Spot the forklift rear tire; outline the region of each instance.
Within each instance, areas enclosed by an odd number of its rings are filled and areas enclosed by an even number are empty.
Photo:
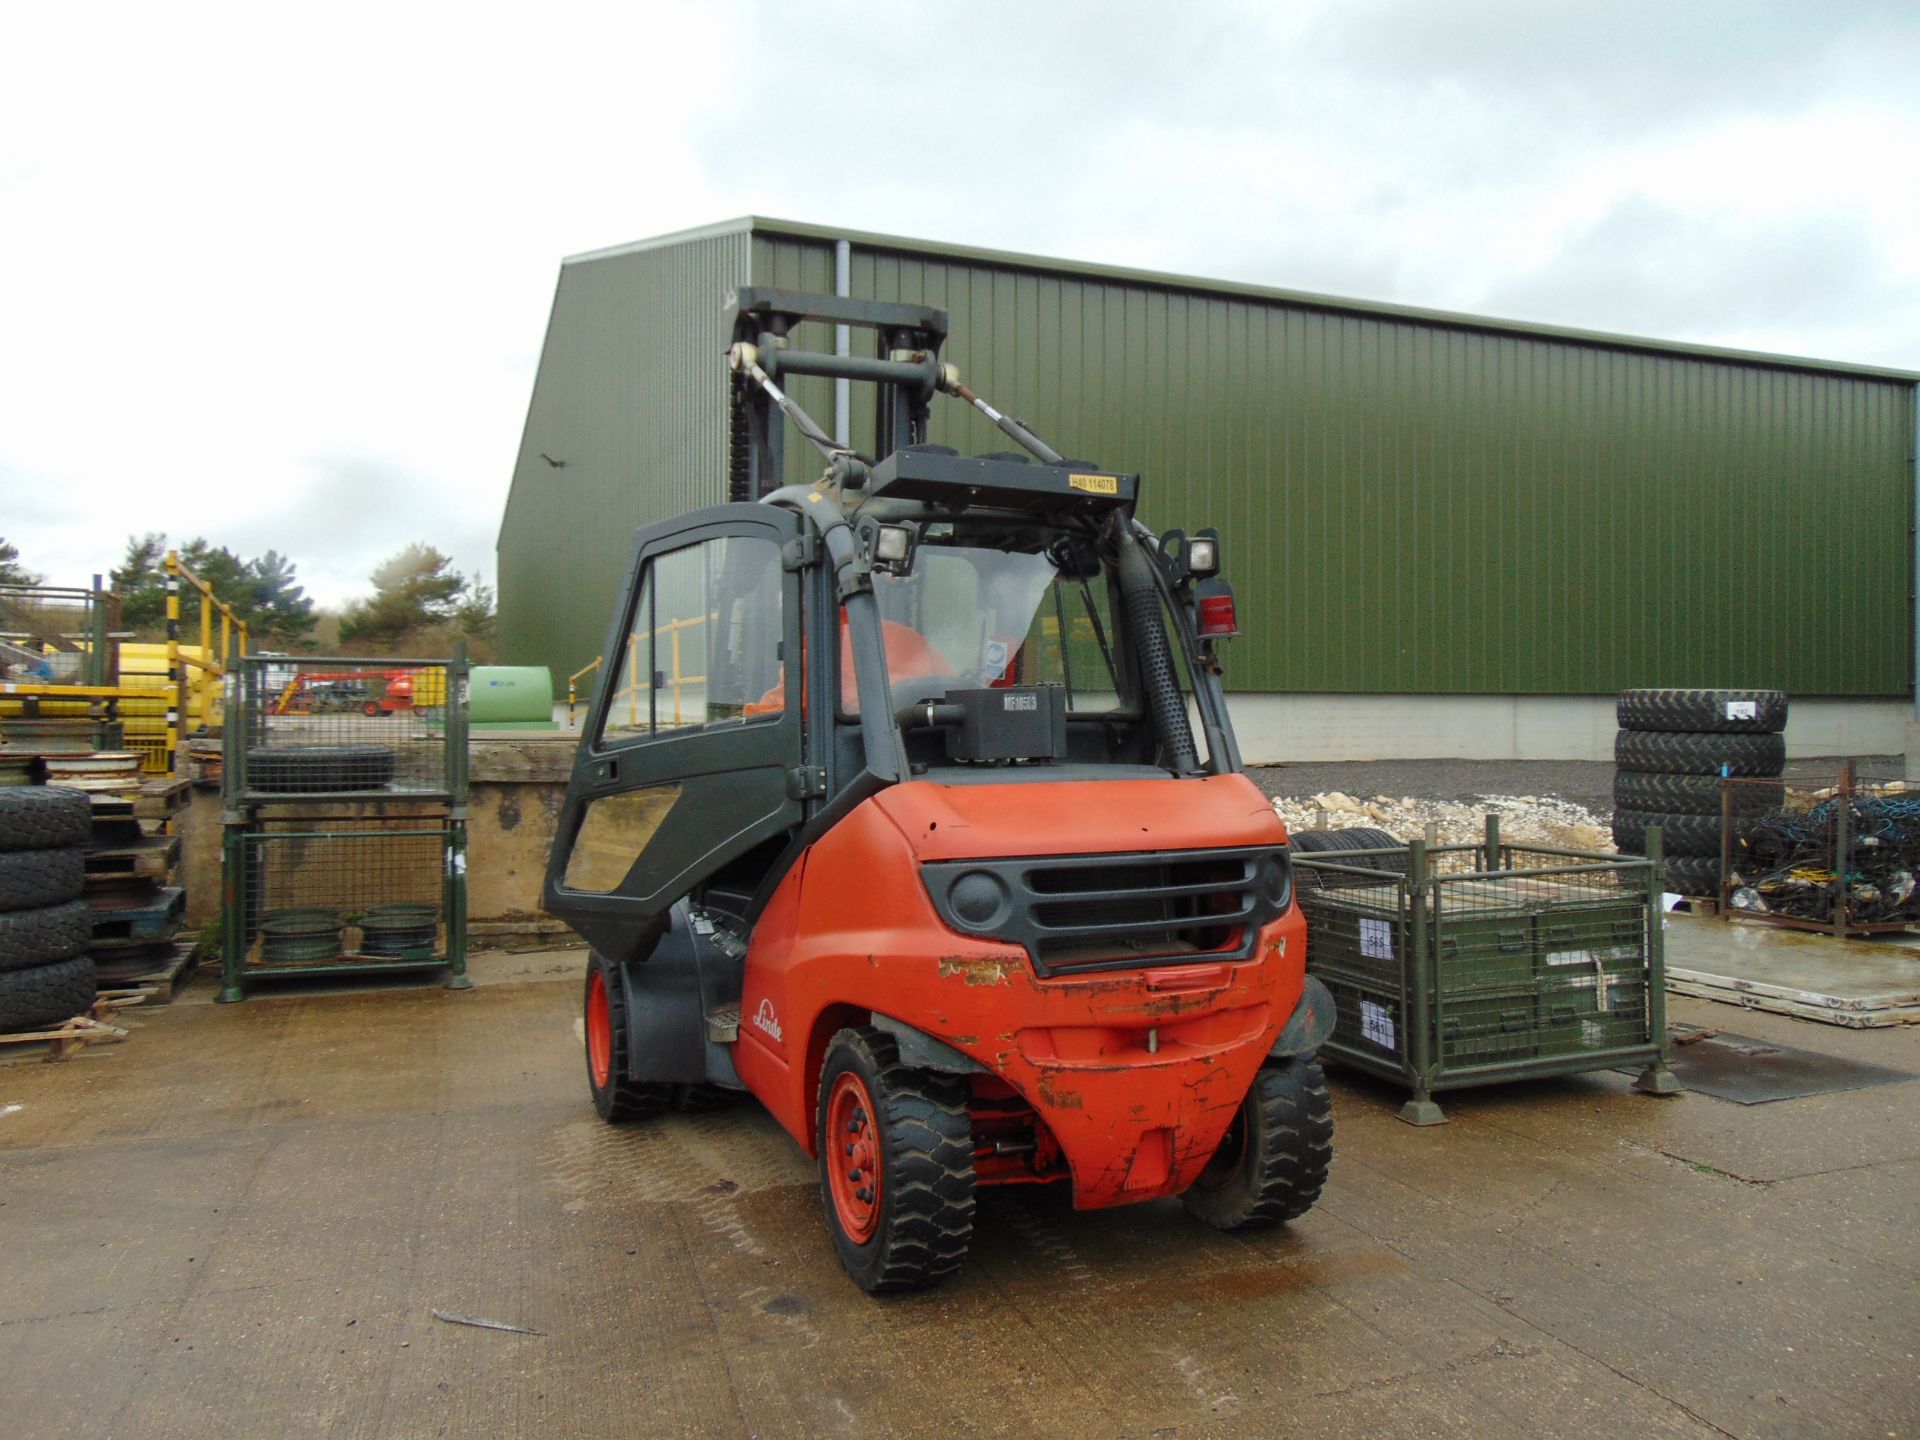
[[[817,1111],[820,1185],[829,1231],[842,1264],[860,1287],[871,1293],[924,1288],[959,1270],[970,1244],[975,1205],[972,1132],[965,1083],[960,1077],[905,1067],[892,1035],[871,1027],[838,1031],[830,1043],[822,1070]]]
[[[624,989],[616,967],[596,953],[589,961],[584,998],[586,1065],[594,1106],[603,1121],[612,1124],[656,1115],[667,1108],[674,1086],[629,1080],[628,1031]]]
[[[1331,1161],[1333,1129],[1331,1102],[1321,1067],[1316,1060],[1296,1058],[1263,1066],[1215,1155],[1196,1182],[1180,1197],[1191,1215],[1215,1229],[1233,1231],[1291,1221],[1306,1213],[1320,1197]]]

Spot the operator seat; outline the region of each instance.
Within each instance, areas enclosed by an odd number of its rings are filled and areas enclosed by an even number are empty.
[[[890,682],[895,684],[905,680],[954,676],[957,672],[945,656],[920,633],[904,623],[882,619],[882,632]],[[859,706],[850,635],[842,612],[840,632],[841,644],[841,705],[848,713],[857,712]],[[742,711],[749,718],[779,713],[784,707],[785,678],[783,666],[780,676],[758,701],[747,703]]]

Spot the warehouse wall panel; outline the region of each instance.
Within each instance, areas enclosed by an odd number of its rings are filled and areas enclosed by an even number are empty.
[[[598,654],[637,527],[725,498],[727,393],[722,312],[725,294],[748,279],[749,239],[743,231],[570,262],[562,270],[497,548],[501,655],[509,663],[546,664],[558,683]]]
[[[948,359],[1000,408],[1021,416],[1069,456],[1139,472],[1146,520],[1156,526],[1218,524],[1239,600],[1245,638],[1231,644],[1227,677],[1235,690],[1350,694],[1602,694],[1629,686],[1755,684],[1789,688],[1796,695],[1885,696],[1906,692],[1912,650],[1908,609],[1914,389],[1910,376],[1775,361],[864,236],[851,236],[855,296],[941,305],[952,314]],[[724,381],[705,318],[718,316],[720,292],[750,271],[752,283],[830,292],[834,283],[831,233],[783,222],[743,222],[738,234],[567,267],[501,543],[503,629],[510,658],[559,664],[604,625],[605,592],[619,563],[583,562],[572,573],[608,577],[585,607],[591,622],[550,594],[536,551],[582,523],[582,496],[621,493],[627,525],[717,495],[724,461]],[[565,487],[527,455],[548,448],[551,426],[594,432],[596,465],[656,471],[671,433],[677,476],[644,492]],[[983,418],[947,399],[936,400],[931,438],[971,454],[1009,449]],[[795,379],[794,394],[829,428],[830,382]],[[854,386],[851,439],[871,447],[874,410],[866,387]],[[813,478],[819,458],[795,437],[789,444],[789,480]],[[640,400],[662,383],[684,402],[662,414]],[[830,329],[801,342],[830,347]]]

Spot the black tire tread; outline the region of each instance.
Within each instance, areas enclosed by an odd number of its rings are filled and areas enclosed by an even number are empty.
[[[674,1097],[675,1085],[664,1083],[639,1082],[628,1078],[629,1062],[625,994],[617,967],[596,952],[590,956],[587,980],[583,985],[583,1014],[594,968],[599,967],[605,972],[611,1027],[610,1081],[604,1091],[594,1087],[590,1054],[586,1058],[590,1090],[597,1113],[609,1125],[654,1117],[665,1111]]]
[[[1788,712],[1788,696],[1781,690],[1710,689],[1637,689],[1621,692],[1617,704],[1617,721],[1620,729],[1647,732],[1777,733],[1784,729]],[[1727,719],[1726,709],[1728,702],[1754,701],[1756,712],[1753,719]]]
[[[1330,858],[1344,853],[1404,847],[1402,842],[1388,832],[1374,828],[1351,827],[1342,829],[1293,831],[1288,841],[1294,853],[1326,855]],[[1323,874],[1311,865],[1295,869],[1295,884],[1303,890],[1366,884],[1360,877],[1342,874]],[[1356,856],[1348,863],[1354,868],[1376,870],[1388,873],[1405,873],[1408,861],[1404,854],[1391,855]]]
[[[1613,788],[1615,809],[1691,816],[1719,816],[1722,812],[1722,788],[1719,777],[1626,770],[1616,770]],[[1762,780],[1730,786],[1735,814],[1758,813],[1778,808],[1782,802],[1783,786]]]
[[[54,905],[78,898],[84,893],[84,855],[76,846],[52,849],[0,851],[0,912],[23,910]]]
[[[1665,861],[1667,889],[1675,893],[1688,896],[1716,896],[1720,891],[1720,866],[1717,856],[1709,858],[1681,856],[1671,857]]]
[[[77,845],[90,838],[93,808],[86,792],[65,787],[28,785],[0,787],[0,851],[46,850]]]
[[[1626,854],[1645,855],[1645,828],[1656,825],[1661,828],[1663,853],[1670,857],[1717,857],[1721,854],[1722,820],[1720,816],[1679,815],[1616,809],[1612,824],[1612,834],[1616,848]],[[1743,828],[1736,817],[1734,828],[1734,848],[1736,853]]]
[[[396,766],[395,751],[389,747],[376,745],[269,745],[250,748],[246,753],[246,784],[251,791],[276,794],[327,793],[383,789],[393,782]]]
[[[1191,1188],[1180,1197],[1189,1214],[1213,1228],[1228,1231],[1271,1226],[1297,1219],[1317,1203],[1327,1178],[1333,1151],[1333,1122],[1331,1100],[1322,1069],[1316,1060],[1295,1059],[1263,1066],[1255,1081],[1260,1132],[1249,1153],[1262,1168],[1250,1192],[1245,1195]]]
[[[0,912],[0,973],[44,966],[83,954],[92,940],[92,912],[83,898],[48,906]]]
[[[972,1127],[961,1077],[910,1068],[901,1063],[895,1038],[875,1027],[838,1031],[827,1048],[827,1069],[844,1047],[862,1053],[871,1068],[874,1105],[882,1111],[884,1156],[882,1221],[864,1257],[838,1227],[825,1177],[827,1139],[821,1136],[821,1190],[830,1229],[844,1265],[863,1289],[876,1293],[924,1288],[948,1277],[962,1266],[970,1246],[975,1212]],[[828,1089],[824,1073],[818,1105],[822,1126]]]
[[[1616,735],[1615,758],[1617,767],[1624,770],[1713,776],[1725,772],[1735,776],[1768,778],[1780,776],[1785,762],[1785,742],[1779,734],[1743,734],[1658,732],[1623,730]]]
[[[61,1023],[85,1013],[98,995],[94,964],[89,957],[82,955],[45,965],[0,972],[0,1033],[32,1030]]]

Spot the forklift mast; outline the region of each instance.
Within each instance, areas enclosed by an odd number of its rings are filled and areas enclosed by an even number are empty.
[[[939,352],[948,335],[947,312],[931,307],[799,293],[749,286],[730,295],[726,310],[733,342],[728,499],[734,502],[759,500],[784,485],[784,416],[831,461],[844,456],[871,465],[900,448],[925,443],[930,404],[944,377]],[[873,447],[865,456],[829,436],[785,394],[781,381],[788,376],[814,376],[870,382],[876,386],[876,421]],[[865,356],[792,349],[794,333],[808,321],[871,332],[877,353]]]

